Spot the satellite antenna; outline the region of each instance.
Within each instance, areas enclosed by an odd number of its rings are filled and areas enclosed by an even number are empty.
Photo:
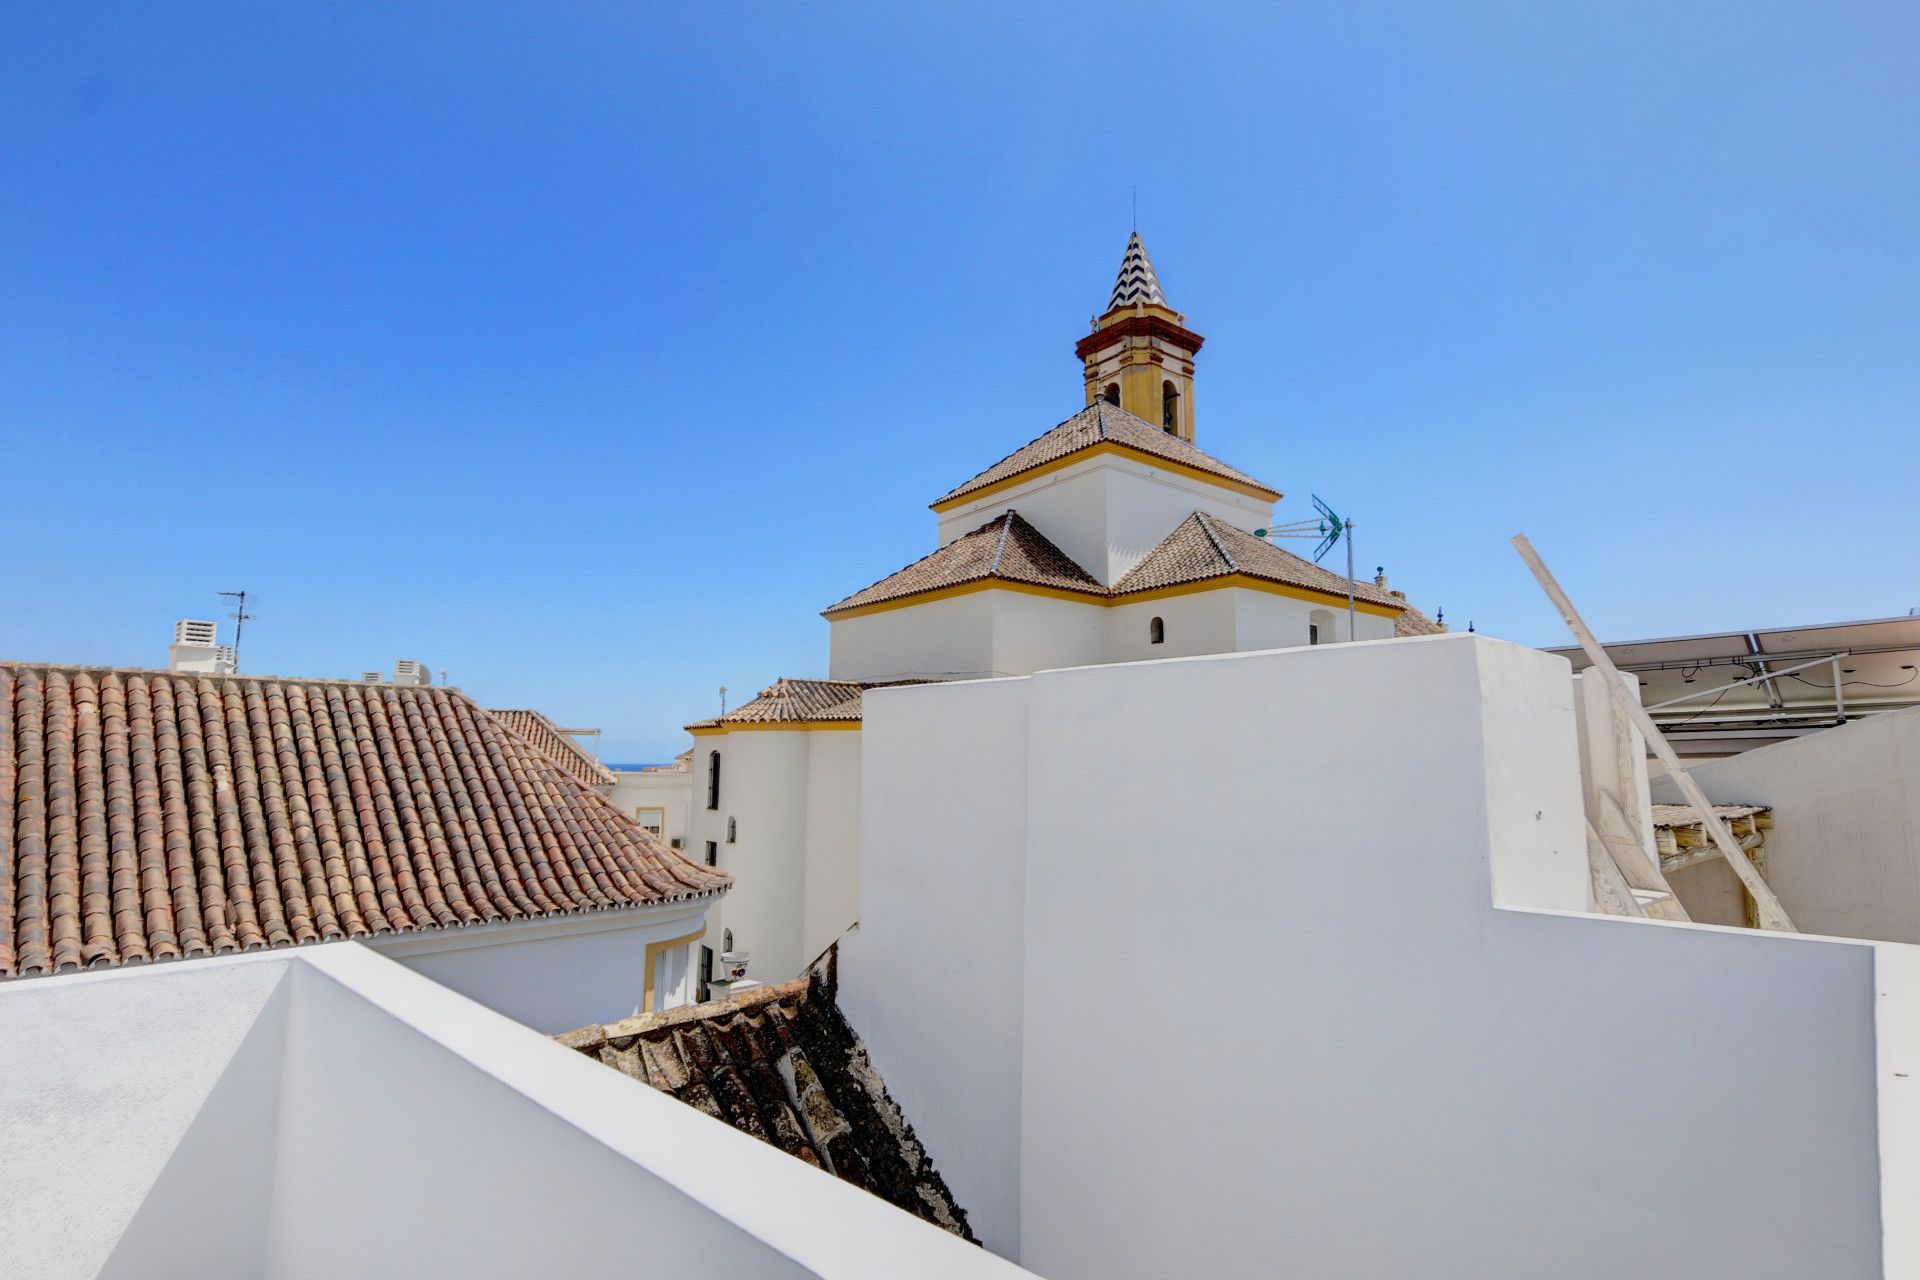
[[[1352,519],[1342,517],[1316,495],[1312,495],[1312,503],[1320,517],[1254,530],[1255,537],[1269,540],[1280,538],[1319,539],[1312,558],[1318,564],[1334,546],[1344,541],[1346,546],[1349,641],[1355,640],[1355,615],[1353,530],[1355,523]]]
[[[246,607],[248,593],[242,590],[217,592],[221,596],[234,599],[236,603],[235,610],[228,616],[235,621],[234,656],[234,671],[239,672],[241,638],[245,621],[253,619],[254,615],[247,612]]]

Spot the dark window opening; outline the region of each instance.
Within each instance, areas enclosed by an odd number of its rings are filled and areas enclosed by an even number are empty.
[[[717,867],[718,851],[718,844],[714,841],[706,841],[704,853],[706,866]]]
[[[736,842],[736,821],[733,817],[729,817],[727,825],[726,843],[731,844]]]
[[[1172,433],[1178,433],[1179,393],[1174,384],[1168,381],[1163,383],[1162,401],[1163,407],[1163,430]]]
[[[1103,397],[1106,402],[1116,406],[1120,404],[1120,389],[1117,383],[1108,385],[1104,390]]]
[[[711,947],[702,944],[700,951],[700,956],[696,997],[696,1002],[706,1002],[710,997],[710,990],[714,961],[714,953]]]
[[[706,807],[711,811],[719,808],[721,773],[721,757],[718,751],[710,752],[708,770]]]
[[[1150,622],[1149,632],[1150,644],[1158,645],[1164,642],[1165,631],[1163,619],[1159,617],[1153,617]]]
[[[1316,645],[1320,643],[1319,628],[1317,624],[1309,624],[1309,645]]]

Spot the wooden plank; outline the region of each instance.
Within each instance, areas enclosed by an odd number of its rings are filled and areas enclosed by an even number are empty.
[[[1604,914],[1645,919],[1646,913],[1590,820],[1587,824],[1587,841],[1590,875],[1597,909]]]
[[[1524,534],[1516,534],[1512,543],[1562,616],[1592,664],[1605,675],[1607,687],[1631,722],[1639,728],[1655,758],[1660,761],[1689,804],[1700,814],[1701,821],[1754,902],[1758,926],[1767,930],[1797,932],[1780,902],[1721,821],[1707,797],[1682,764],[1638,699],[1621,685],[1616,667]]]

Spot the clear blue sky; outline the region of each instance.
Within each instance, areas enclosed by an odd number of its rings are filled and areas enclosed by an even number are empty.
[[[177,616],[216,616],[221,588],[259,593],[243,660],[250,671],[342,676],[417,655],[483,700],[606,727],[609,759],[662,759],[685,742],[676,727],[783,674],[825,674],[828,630],[816,610],[931,549],[930,500],[1080,406],[1074,343],[1104,299],[1129,229],[1129,195],[1172,301],[1206,337],[1195,398],[1201,446],[1287,492],[1283,519],[1321,492],[1357,515],[1360,559],[1454,622],[1534,644],[1565,638],[1505,540],[1529,531],[1603,634],[1619,637],[1905,613],[1920,600],[1914,449],[1920,444],[1920,6],[1881,4],[1084,5],[215,4],[8,5],[0,21],[0,657],[157,665]]]

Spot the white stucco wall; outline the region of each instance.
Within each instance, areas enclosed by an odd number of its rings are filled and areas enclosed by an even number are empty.
[[[1798,928],[1805,932],[1910,943],[1920,942],[1920,707],[1881,715],[1690,768],[1690,773],[1714,802],[1771,804],[1774,824],[1764,846],[1767,879]],[[1738,903],[1737,887],[1723,864],[1704,864],[1695,879]],[[1654,798],[1670,804],[1681,800],[1671,781],[1655,781]]]
[[[985,675],[992,671],[994,627],[991,593],[979,592],[830,622],[830,678],[840,680],[878,680]]]
[[[641,808],[661,810],[662,824],[661,836],[671,844],[678,839],[683,849],[687,837],[692,799],[692,769],[662,769],[655,771],[617,771],[608,799],[627,816],[639,820]]]
[[[702,902],[411,934],[386,936],[367,941],[369,946],[449,988],[535,1030],[556,1034],[594,1023],[610,1022],[644,1011],[647,947],[680,938],[701,929],[708,906]],[[666,1008],[687,1002],[689,995],[684,981],[661,993]]]
[[[1043,673],[1027,680],[877,692],[868,701],[861,930],[843,953],[843,996],[884,1073],[985,1237],[1052,1279],[1173,1275],[1881,1275],[1876,1076],[1902,1087],[1878,1046],[1875,950],[1858,944],[1572,914],[1587,894],[1569,672],[1563,659],[1465,635]],[[1185,963],[1197,938],[1233,940],[1209,972]],[[1878,972],[1882,988],[1910,998],[1897,965]]]
[[[805,841],[806,859],[801,965],[809,964],[858,920],[859,911],[858,880],[862,732],[826,729],[807,733],[809,759]]]
[[[871,1195],[434,984],[354,942],[0,985],[0,1274],[12,1280],[200,1280],[204,1277],[460,1276],[467,1280],[628,1272],[766,1280],[1009,1277],[1024,1273]]]
[[[1137,661],[1234,651],[1235,639],[1234,589],[1221,589],[1110,607],[1106,610],[1108,661]],[[1155,616],[1163,620],[1163,643],[1151,644],[1151,621]]]
[[[734,885],[710,915],[706,944],[718,954],[730,929],[736,949],[751,953],[751,978],[774,982],[800,973],[810,958],[805,945],[810,775],[810,732],[784,729],[773,731],[742,731],[697,737],[694,764],[696,790],[689,855],[699,860],[709,839],[718,845],[718,867],[734,877]],[[720,808],[706,810],[707,757],[715,750],[723,755]],[[726,841],[728,819],[735,821],[736,843]]]
[[[890,751],[863,751],[863,792],[885,798],[877,814],[863,815],[861,927],[841,943],[842,1008],[870,1045],[882,1045],[882,1072],[894,1097],[926,1143],[980,1239],[1004,1257],[1020,1256],[1019,1136],[1025,929],[1023,914],[1030,679],[920,687],[911,700],[871,693],[865,701],[865,738],[890,745]]]
[[[1200,480],[1113,455],[1103,453],[937,516],[938,543],[942,546],[1013,509],[1103,584],[1112,585],[1192,512],[1204,511],[1248,532],[1271,522],[1271,504]]]
[[[1025,674],[1046,668],[1109,661],[1107,608],[1100,604],[1089,604],[1010,591],[996,590],[984,593],[992,598],[993,626],[992,675]]]
[[[259,1275],[263,1267],[274,1149],[255,1137],[273,1128],[285,1016],[284,960],[244,964],[198,961],[140,970],[138,983],[117,972],[0,983],[0,1276],[60,1280]]]

